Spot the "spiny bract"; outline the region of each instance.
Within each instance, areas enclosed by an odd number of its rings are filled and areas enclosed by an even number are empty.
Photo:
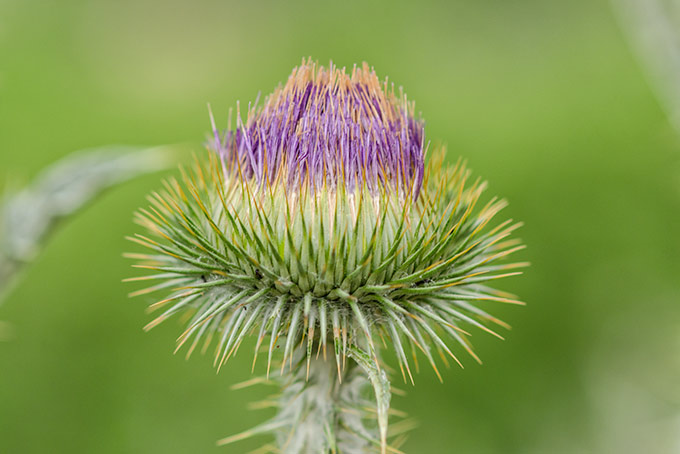
[[[379,346],[388,344],[394,349],[403,377],[413,380],[406,350],[420,350],[436,370],[433,351],[460,363],[452,346],[457,344],[477,359],[467,339],[469,326],[495,334],[488,325],[507,326],[480,308],[480,302],[520,303],[513,296],[488,287],[492,281],[513,274],[523,263],[504,264],[501,260],[523,246],[509,237],[518,224],[508,221],[492,224],[493,217],[506,205],[502,200],[479,201],[486,184],[472,181],[463,164],[445,168],[443,151],[424,165],[424,126],[404,94],[383,82],[365,65],[350,72],[305,61],[293,71],[286,85],[278,88],[260,105],[250,106],[245,121],[237,114],[236,128],[220,133],[214,125],[208,157],[197,162],[191,171],[183,171],[181,181],[168,180],[163,191],[151,195],[149,208],[138,211],[136,221],[150,232],[148,236],[136,235],[133,240],[153,251],[148,254],[132,254],[140,267],[157,272],[132,280],[152,280],[158,283],[135,294],[166,290],[170,295],[150,306],[164,311],[146,327],[151,328],[174,314],[185,314],[190,322],[178,340],[178,349],[186,343],[189,355],[202,340],[204,350],[216,344],[215,364],[221,368],[249,333],[257,333],[255,353],[265,347],[269,374],[276,345],[284,347],[281,368],[292,366],[294,353],[301,346],[303,362],[331,350],[339,375],[352,348],[366,352],[379,369]]]

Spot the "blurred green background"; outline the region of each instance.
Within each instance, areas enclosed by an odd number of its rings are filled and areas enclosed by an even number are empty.
[[[210,126],[205,103],[210,101],[219,123],[226,124],[227,108],[271,90],[304,56],[348,66],[365,60],[406,90],[426,119],[428,138],[447,143],[451,161],[463,155],[475,173],[489,179],[490,191],[511,201],[505,215],[526,222],[520,234],[529,247],[519,258],[533,263],[526,275],[502,284],[528,302],[527,308],[499,306],[494,311],[514,326],[504,343],[477,331],[472,339],[485,365],[466,360],[466,370],[448,369],[441,385],[431,370],[422,370],[413,387],[394,382],[409,394],[394,399],[394,405],[420,421],[403,450],[409,453],[680,453],[680,142],[653,94],[607,1],[343,2],[89,0],[77,1],[0,0],[0,184],[31,179],[41,168],[74,150],[112,143],[151,145],[189,141],[198,152]],[[144,335],[145,298],[127,299],[131,286],[120,281],[134,273],[120,253],[135,248],[123,238],[137,230],[130,219],[148,191],[158,188],[161,174],[138,179],[110,192],[61,228],[0,309],[0,319],[12,324],[13,338],[0,344],[0,453],[243,453],[260,446],[262,439],[216,449],[214,441],[260,422],[269,414],[247,410],[248,402],[271,392],[265,388],[231,391],[229,387],[250,377],[250,354],[241,354],[217,376],[208,358],[171,355],[179,326],[172,321]]]

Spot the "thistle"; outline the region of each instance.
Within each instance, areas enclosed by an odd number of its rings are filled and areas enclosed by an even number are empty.
[[[503,259],[523,246],[509,236],[520,224],[492,221],[506,203],[497,199],[480,202],[486,183],[472,179],[464,164],[445,167],[443,149],[425,163],[424,123],[402,90],[379,80],[366,64],[351,71],[320,67],[308,59],[261,104],[249,105],[245,120],[237,109],[234,127],[219,132],[211,113],[213,129],[207,154],[149,198],[150,206],[137,212],[136,221],[149,232],[131,239],[152,251],[147,254],[131,254],[149,274],[131,280],[149,280],[153,285],[134,294],[162,291],[166,296],[149,307],[162,312],[146,326],[147,330],[176,314],[189,321],[178,339],[177,350],[185,347],[187,357],[200,345],[203,352],[213,346],[215,367],[220,368],[236,353],[245,338],[254,334],[255,362],[261,353],[267,361],[262,380],[276,380],[282,390],[276,401],[278,416],[254,429],[218,442],[223,445],[254,434],[273,433],[277,444],[264,449],[291,454],[388,452],[404,441],[399,426],[388,427],[390,384],[381,351],[393,350],[402,379],[411,382],[421,354],[441,379],[436,361],[462,363],[458,357],[463,350],[478,361],[468,338],[476,328],[498,336],[492,326],[509,327],[481,308],[487,302],[521,304],[515,297],[490,287],[492,281],[516,274],[525,263],[505,263]]]

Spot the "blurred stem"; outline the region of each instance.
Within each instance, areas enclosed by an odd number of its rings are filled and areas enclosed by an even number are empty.
[[[651,85],[654,90],[672,125],[680,132],[680,3],[676,0],[612,0],[615,12],[617,13],[624,32],[626,32]]]
[[[26,188],[6,194],[0,202],[0,303],[8,293],[20,271],[38,255],[50,234],[60,221],[73,215],[107,189],[140,175],[165,169],[172,161],[172,146],[149,148],[122,146],[109,146],[76,152],[49,166]]]

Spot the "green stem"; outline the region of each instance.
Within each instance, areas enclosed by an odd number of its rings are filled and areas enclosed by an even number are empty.
[[[279,448],[283,454],[364,454],[374,452],[378,434],[375,425],[375,416],[365,410],[376,405],[365,397],[371,383],[364,372],[365,368],[352,360],[350,354],[341,377],[337,373],[335,362],[331,360],[313,359],[309,364],[309,373],[305,362],[300,362],[292,380],[284,386],[276,420],[289,422],[278,430],[276,436]]]
[[[296,352],[293,370],[280,378],[282,390],[278,403],[279,413],[272,419],[243,433],[221,440],[218,445],[228,444],[250,437],[267,433],[274,434],[280,454],[370,454],[386,452],[387,418],[390,401],[390,386],[384,372],[376,367],[368,354],[353,346],[348,353],[345,367],[339,376],[334,359],[317,358],[306,361],[306,352],[301,349]]]

